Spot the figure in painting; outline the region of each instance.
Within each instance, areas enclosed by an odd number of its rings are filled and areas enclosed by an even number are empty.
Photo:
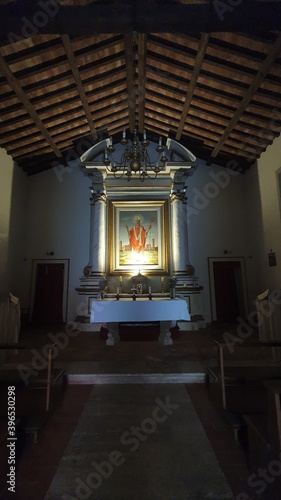
[[[146,239],[148,234],[152,227],[153,218],[150,219],[150,223],[147,230],[141,224],[141,220],[139,215],[136,215],[135,220],[135,224],[131,229],[127,224],[126,227],[129,239],[129,242],[132,253],[132,258],[135,257],[138,261],[140,257],[143,258],[143,252],[145,248],[146,244]]]

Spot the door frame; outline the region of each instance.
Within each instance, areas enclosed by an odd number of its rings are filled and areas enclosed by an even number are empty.
[[[245,257],[209,257],[208,262],[209,276],[210,290],[211,312],[213,321],[217,321],[217,314],[215,294],[215,289],[214,268],[213,264],[216,262],[233,262],[240,263],[241,278],[242,288],[242,296],[244,307],[245,315],[248,316],[249,312],[248,296],[247,283],[246,272]]]
[[[64,272],[63,293],[63,311],[62,309],[63,322],[66,323],[67,321],[67,315],[68,293],[69,271],[69,259],[33,259],[32,262],[31,286],[31,294],[30,305],[29,320],[31,323],[33,314],[35,293],[37,264],[64,264]]]

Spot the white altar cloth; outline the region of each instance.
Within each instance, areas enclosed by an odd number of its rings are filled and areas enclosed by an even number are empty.
[[[169,321],[190,320],[190,315],[188,311],[186,302],[182,299],[168,300],[134,300],[130,299],[128,300],[97,300],[92,302],[90,321],[92,323],[140,322],[159,321]]]
[[[160,321],[160,331],[159,342],[164,345],[169,345],[173,344],[170,329],[175,326],[177,321],[182,320],[190,321],[190,315],[185,301],[181,299],[165,300],[148,300],[137,299],[134,301],[131,299],[119,300],[95,300],[92,302],[90,319],[90,323],[100,323],[105,324],[108,329],[108,338],[106,342],[107,345],[114,345],[119,339],[119,323],[132,322],[143,322]]]

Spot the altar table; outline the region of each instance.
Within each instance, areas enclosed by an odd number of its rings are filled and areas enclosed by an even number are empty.
[[[138,299],[134,300],[130,299],[112,300],[94,300],[92,303],[90,321],[92,323],[100,323],[105,324],[108,331],[108,338],[106,342],[107,345],[114,345],[119,339],[119,322],[143,322],[160,321],[160,331],[159,342],[164,345],[171,345],[173,342],[171,335],[170,328],[176,325],[176,322],[181,320],[190,321],[190,316],[186,303],[183,299],[163,300],[146,300]]]

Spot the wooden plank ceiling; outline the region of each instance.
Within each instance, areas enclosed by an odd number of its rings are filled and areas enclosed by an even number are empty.
[[[212,163],[245,171],[281,132],[281,1],[250,0],[238,1],[179,0],[171,1],[143,0],[129,1],[51,0],[38,2],[13,0],[5,0],[0,3],[0,144],[29,176],[79,157],[90,145],[109,135],[118,141],[124,128],[132,131],[136,127],[141,133],[145,127],[149,139],[169,136],[181,142],[198,157]]]

